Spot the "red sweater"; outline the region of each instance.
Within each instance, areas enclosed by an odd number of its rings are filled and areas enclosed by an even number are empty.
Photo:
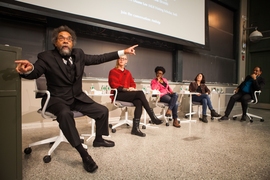
[[[120,87],[124,88],[128,88],[131,87],[136,88],[136,83],[135,83],[133,78],[129,70],[124,69],[124,71],[119,70],[121,69],[114,68],[110,70],[109,75],[109,84],[111,88],[116,88],[116,89]]]

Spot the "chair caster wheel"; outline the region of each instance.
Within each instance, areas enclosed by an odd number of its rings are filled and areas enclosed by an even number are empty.
[[[29,148],[25,148],[24,151],[25,154],[30,154],[32,151],[31,147],[27,147]]]
[[[51,160],[51,156],[50,155],[46,155],[46,157],[45,155],[43,159],[44,163],[49,163]]]
[[[109,128],[112,128],[112,124],[109,124]]]
[[[233,120],[236,120],[237,118],[238,117],[233,117]]]
[[[153,121],[149,121],[149,124],[153,123],[151,122]]]
[[[211,120],[214,120],[214,117],[211,117]]]
[[[169,126],[169,123],[166,123],[166,126]]]
[[[146,126],[144,125],[142,125],[142,129],[146,129]]]
[[[264,119],[260,119],[260,122],[264,122]]]
[[[253,123],[253,120],[250,120],[250,123]]]
[[[116,131],[116,129],[112,129],[112,133],[115,133]]]
[[[172,121],[172,118],[169,118],[169,121]]]

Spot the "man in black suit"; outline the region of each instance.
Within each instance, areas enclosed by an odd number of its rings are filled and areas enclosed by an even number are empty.
[[[57,116],[57,120],[60,128],[69,142],[80,154],[82,158],[85,170],[89,172],[94,172],[98,167],[92,158],[84,148],[81,143],[79,134],[75,126],[72,110],[78,111],[96,120],[96,136],[93,142],[93,147],[98,147],[102,146],[107,147],[112,147],[115,145],[113,141],[106,140],[102,138],[102,135],[109,135],[108,124],[108,119],[109,115],[107,107],[97,103],[94,101],[82,91],[82,78],[85,66],[93,65],[102,63],[117,59],[124,54],[130,54],[135,55],[135,48],[139,45],[135,45],[124,50],[117,51],[100,55],[87,55],[80,49],[72,47],[76,44],[76,35],[73,30],[66,26],[61,26],[53,30],[52,37],[52,42],[56,49],[43,52],[38,54],[38,60],[33,64],[26,60],[16,60],[17,67],[16,68],[17,72],[21,74],[21,77],[28,79],[35,79],[44,74],[47,81],[47,87],[51,94],[51,97],[46,110]],[[44,104],[46,96],[41,100]]]
[[[246,121],[246,114],[248,106],[248,102],[253,99],[255,98],[254,95],[254,91],[256,91],[261,90],[264,85],[265,85],[265,81],[263,77],[261,77],[262,71],[261,67],[255,67],[252,74],[247,76],[246,77],[244,81],[239,85],[235,91],[235,94],[232,96],[231,97],[228,103],[227,107],[225,111],[225,115],[220,118],[219,120],[228,120],[229,115],[236,101],[240,101],[242,106],[242,114],[241,121]]]

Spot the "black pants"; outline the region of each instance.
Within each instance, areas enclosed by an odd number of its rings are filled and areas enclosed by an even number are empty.
[[[135,107],[134,114],[134,118],[136,119],[140,119],[142,114],[142,107],[144,107],[149,116],[152,117],[152,113],[151,113],[149,104],[147,100],[143,91],[119,91],[116,100],[124,101],[128,102],[132,102],[133,103]]]
[[[74,101],[70,106],[65,104],[61,102],[54,104],[47,108],[47,111],[53,113],[56,117],[57,115],[57,120],[60,128],[67,139],[72,146],[75,147],[79,145],[81,143],[79,134],[76,127],[75,121],[73,115],[72,110],[76,110],[89,117],[95,119],[96,125],[96,135],[104,135],[108,136],[109,134],[108,125],[108,121],[109,113],[108,108],[102,105],[95,102],[90,104],[89,103],[85,103],[77,100],[74,100]]]
[[[229,116],[234,106],[235,102],[239,101],[240,103],[241,101],[242,110],[242,114],[245,115],[247,111],[248,105],[248,103],[252,98],[250,94],[242,92],[237,92],[237,93],[231,96],[226,109],[225,112],[225,116]]]

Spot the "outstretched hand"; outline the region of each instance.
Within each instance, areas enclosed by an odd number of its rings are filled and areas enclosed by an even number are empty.
[[[31,63],[27,60],[16,60],[15,63],[17,64],[16,71],[19,73],[26,73],[32,71],[33,67],[32,63]]]
[[[139,44],[132,46],[124,50],[124,53],[126,54],[130,54],[137,55],[135,53],[135,49],[138,45]]]

